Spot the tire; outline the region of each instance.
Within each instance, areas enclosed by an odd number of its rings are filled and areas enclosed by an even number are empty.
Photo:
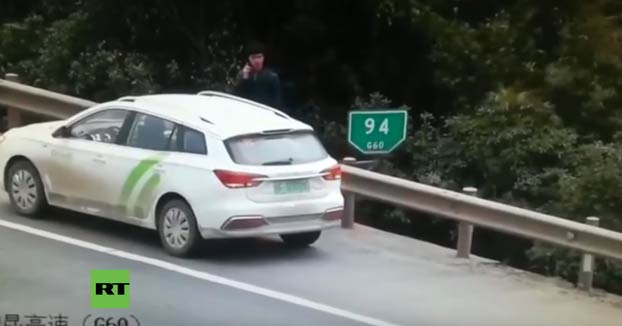
[[[321,234],[321,231],[312,231],[314,232],[309,232],[289,234],[281,234],[280,237],[284,242],[286,246],[296,248],[303,248],[308,246],[312,244],[318,240]]]
[[[20,215],[30,217],[37,217],[48,208],[48,203],[45,194],[44,187],[37,170],[29,161],[21,160],[12,164],[9,168],[7,182],[8,193],[11,205],[15,212]]]
[[[201,241],[201,237],[198,230],[195,216],[191,208],[185,201],[178,199],[171,199],[158,211],[158,231],[161,242],[166,252],[173,256],[180,257],[188,257],[194,254]],[[181,225],[177,224],[181,221]]]

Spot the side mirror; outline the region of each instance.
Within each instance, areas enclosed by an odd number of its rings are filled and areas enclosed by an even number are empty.
[[[53,137],[60,138],[66,138],[70,137],[70,131],[68,127],[66,126],[62,126],[56,130],[52,135]]]

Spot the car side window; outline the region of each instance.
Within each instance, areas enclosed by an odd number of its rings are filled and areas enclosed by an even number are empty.
[[[120,109],[109,109],[92,114],[84,118],[70,127],[70,137],[90,140],[107,143],[116,143],[117,140],[122,127],[129,113],[128,111]]]
[[[183,145],[183,151],[189,153],[207,155],[207,149],[204,134],[195,130],[186,127],[184,128]]]
[[[169,149],[169,143],[172,141],[176,143],[174,138],[177,137],[176,124],[170,121],[150,115],[138,113],[135,118],[127,140],[127,145],[134,147],[152,150],[163,151]]]

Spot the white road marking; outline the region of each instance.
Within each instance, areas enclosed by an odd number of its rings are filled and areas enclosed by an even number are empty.
[[[28,226],[0,219],[0,226],[57,241],[87,249],[154,266],[214,283],[235,288],[244,291],[260,295],[312,309],[366,324],[374,326],[399,326],[392,323],[333,307],[296,296],[242,282],[237,281],[212,274],[191,269],[164,261],[135,254],[58,234],[38,229]]]

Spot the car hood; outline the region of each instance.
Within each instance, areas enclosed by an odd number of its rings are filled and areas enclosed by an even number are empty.
[[[26,136],[31,137],[38,138],[42,136],[48,136],[52,134],[58,128],[67,122],[64,120],[56,120],[54,121],[38,123],[35,123],[20,127],[9,130],[6,134],[14,136]]]

